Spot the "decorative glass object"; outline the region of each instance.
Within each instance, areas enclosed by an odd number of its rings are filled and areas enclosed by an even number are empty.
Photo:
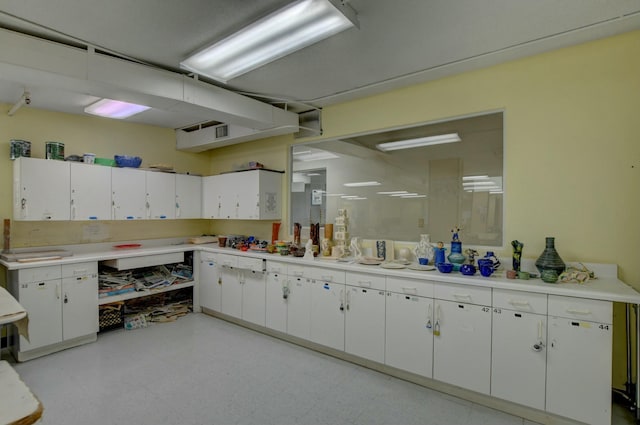
[[[518,241],[519,240],[513,240],[511,243],[513,250],[512,266],[513,270],[518,271],[520,271],[521,263],[521,259],[523,247],[523,243]]]
[[[421,234],[420,239],[415,248],[414,251],[416,258],[419,261],[420,258],[424,258],[428,260],[428,263],[433,262],[434,258],[434,249],[430,241],[430,234]]]

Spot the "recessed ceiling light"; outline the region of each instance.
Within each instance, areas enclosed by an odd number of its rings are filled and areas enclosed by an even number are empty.
[[[152,108],[147,106],[109,99],[104,98],[84,108],[84,112],[94,115],[117,119],[124,119]]]

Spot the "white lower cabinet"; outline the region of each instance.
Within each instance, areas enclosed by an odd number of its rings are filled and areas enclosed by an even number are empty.
[[[265,321],[265,327],[284,333],[287,332],[288,300],[289,296],[289,280],[286,274],[279,271],[271,271],[268,264],[266,283]],[[283,270],[286,270],[286,265],[283,265]]]
[[[253,258],[241,258],[228,254],[220,254],[218,258],[218,277],[221,283],[221,307],[220,311],[224,314],[263,326],[265,325],[265,309],[266,281],[263,264],[264,260]]]
[[[611,423],[611,375],[612,353],[612,302],[585,300],[574,298],[549,295],[549,309],[546,400],[546,411],[568,417],[590,424],[607,425]]]
[[[98,331],[98,287],[97,262],[49,266],[29,269],[22,269],[10,272],[10,290],[27,312],[29,317],[29,340],[21,336],[14,348],[20,361],[38,356],[27,353],[33,350],[37,350],[83,337],[95,338]],[[43,352],[37,355],[47,354]]]
[[[491,346],[491,288],[474,288],[457,285],[436,284],[435,288],[434,315],[434,343],[433,378],[451,384],[485,394],[490,394]]]
[[[202,253],[200,261],[200,278],[199,282],[200,298],[199,296],[201,306],[217,312],[221,312],[221,281],[218,276],[218,262],[216,254],[208,253]]]
[[[386,304],[385,363],[390,366],[430,378],[432,377],[433,350],[433,299],[406,293],[399,293],[387,291]]]
[[[491,386],[491,395],[497,397],[541,410],[545,409],[546,362],[547,352],[547,295],[495,289],[493,296],[493,304]]]
[[[311,316],[310,312],[311,300],[311,278],[302,276],[293,276],[290,274],[288,280],[289,294],[287,300],[287,333],[293,336],[305,339],[310,339],[310,326]]]
[[[385,345],[385,277],[371,274],[346,272],[345,352],[380,363],[384,363]]]
[[[262,271],[246,270],[242,269],[239,271],[242,287],[242,319],[261,326],[265,326],[265,307],[266,285],[266,274]]]
[[[310,330],[310,340],[319,344],[339,350],[344,350],[345,346],[345,313],[346,309],[345,302],[346,300],[345,273],[336,271],[324,273],[323,269],[315,268],[311,270],[313,278],[311,285],[311,307]]]

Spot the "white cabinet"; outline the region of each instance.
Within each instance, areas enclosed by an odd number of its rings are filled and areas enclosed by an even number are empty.
[[[242,219],[259,219],[264,220],[281,218],[281,173],[262,170],[251,170],[205,177],[203,181],[203,218]]]
[[[219,312],[221,311],[221,281],[218,277],[218,260],[216,254],[202,252],[201,254],[199,274],[200,278],[199,284],[200,292],[200,306],[214,311]]]
[[[345,272],[329,270],[315,267],[309,269],[312,277],[311,288],[310,333],[309,337],[311,341],[339,350],[344,350],[344,343],[346,301]]]
[[[385,364],[400,369],[427,377],[432,377],[433,354],[433,284],[429,282],[417,281],[388,277],[387,279],[385,349]]]
[[[113,167],[111,171],[112,199],[112,206],[113,212],[112,216],[114,220],[127,220],[142,219],[146,217],[146,180],[145,171],[131,168],[117,168]]]
[[[202,217],[202,177],[198,176],[181,174],[175,174],[175,218],[180,219],[193,219]]]
[[[542,410],[545,408],[545,399],[547,343],[547,296],[542,294],[493,289],[492,334],[491,395],[510,401]]]
[[[220,254],[218,271],[221,284],[221,312],[230,316],[238,318],[263,326],[265,325],[265,292],[266,282],[264,270],[264,260],[255,258],[245,258],[227,254]]]
[[[62,161],[20,157],[14,161],[13,176],[13,214],[14,220],[70,220],[70,169],[69,162]]]
[[[70,216],[71,220],[111,220],[112,216],[111,189],[111,168],[102,166],[73,162],[69,164],[70,166],[70,194],[71,198],[70,202],[71,208]]]
[[[289,283],[288,281],[289,293],[287,300],[288,305],[287,316],[287,333],[294,336],[305,339],[309,339],[310,335],[310,326],[311,316],[310,312],[311,302],[311,278],[305,267],[289,264],[288,267]]]
[[[491,288],[473,288],[460,285],[444,284],[437,283],[434,289],[434,335],[433,378],[448,383],[482,393],[490,394],[491,348]]]
[[[12,293],[25,308],[29,316],[29,340],[21,336],[14,348],[17,358],[21,361],[48,353],[47,347],[66,342],[71,346],[85,336],[94,340],[98,330],[98,282],[96,262],[60,265],[10,271],[9,283]]]
[[[149,219],[174,219],[176,211],[176,201],[175,197],[176,191],[176,175],[168,173],[149,171],[145,171],[146,203],[146,213],[145,217]]]
[[[352,354],[384,364],[385,342],[385,280],[384,276],[362,273],[346,272],[346,292],[345,343],[345,351]]]
[[[270,329],[285,333],[287,332],[287,318],[289,291],[289,279],[287,275],[287,267],[286,263],[276,262],[268,260],[267,265],[266,290],[265,315],[265,326]]]
[[[611,421],[611,379],[612,345],[612,302],[607,302],[549,295],[549,307],[547,368],[546,411],[591,424],[609,425]]]

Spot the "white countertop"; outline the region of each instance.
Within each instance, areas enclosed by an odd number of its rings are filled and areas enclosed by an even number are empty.
[[[445,274],[436,271],[417,271],[409,269],[388,269],[372,265],[365,265],[349,262],[319,259],[307,260],[303,258],[249,251],[245,252],[229,248],[221,248],[216,244],[188,244],[185,237],[168,239],[137,241],[142,247],[134,249],[113,249],[114,243],[106,243],[66,246],[60,247],[72,251],[75,255],[59,259],[26,263],[10,262],[0,260],[0,264],[10,270],[65,264],[99,261],[111,259],[189,251],[198,251],[239,255],[287,263],[328,268],[338,270],[369,273],[437,282],[522,291],[636,304],[640,304],[640,293],[617,278],[617,266],[609,264],[584,264],[595,272],[597,279],[593,279],[583,284],[575,283],[564,283],[548,284],[539,279],[523,280],[506,278],[502,270],[489,277],[483,277],[478,273],[473,276],[466,276],[456,272]],[[136,243],[136,241],[117,243]]]

